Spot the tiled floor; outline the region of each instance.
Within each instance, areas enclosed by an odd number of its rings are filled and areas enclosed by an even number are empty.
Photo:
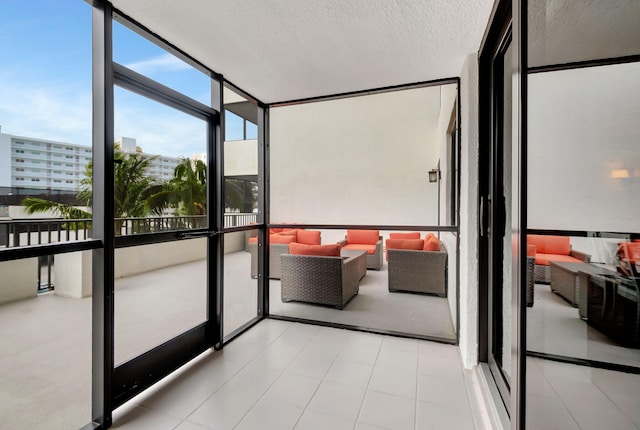
[[[487,418],[483,406],[471,404],[469,376],[461,367],[457,347],[430,342],[404,339],[266,319],[219,352],[209,351],[191,365],[177,372],[115,411],[113,429],[189,430],[264,429],[284,430],[339,429],[373,430],[390,429],[484,429]]]

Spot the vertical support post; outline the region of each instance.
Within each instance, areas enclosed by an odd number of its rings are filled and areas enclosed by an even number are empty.
[[[102,241],[103,248],[94,250],[92,257],[92,420],[105,428],[111,427],[113,403],[112,387],[114,358],[113,354],[114,342],[114,214],[113,191],[114,178],[113,165],[114,146],[113,130],[114,108],[112,50],[112,7],[110,3],[101,1],[94,1],[92,13],[93,124],[93,179],[93,213],[92,230],[93,238]]]
[[[263,225],[258,232],[258,304],[257,315],[261,317],[265,317],[269,315],[269,279],[268,275],[269,259],[269,254],[265,245],[267,241],[267,232],[266,225],[270,222],[269,209],[269,107],[258,106],[258,206],[257,223]]]

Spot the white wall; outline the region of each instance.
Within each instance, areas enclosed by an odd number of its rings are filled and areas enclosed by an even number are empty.
[[[478,363],[478,203],[478,84],[478,58],[476,53],[467,55],[461,74],[461,157],[460,246],[460,322],[459,333],[460,339],[459,346],[464,366],[469,369]]]
[[[338,224],[377,224],[416,225],[435,224],[437,219],[437,188],[428,182],[428,171],[437,166],[438,150],[436,133],[440,102],[439,86],[418,89],[274,108],[270,112],[270,150],[271,220],[275,222]]]
[[[3,276],[0,276],[0,304],[37,296],[37,285],[38,277],[37,273],[38,267],[38,258],[29,258],[4,262],[0,262],[0,272]]]
[[[640,63],[622,64],[533,74],[529,76],[528,150],[529,174],[528,203],[528,228],[628,232],[640,232],[640,165]],[[612,170],[626,169],[630,178],[620,179],[611,178]]]

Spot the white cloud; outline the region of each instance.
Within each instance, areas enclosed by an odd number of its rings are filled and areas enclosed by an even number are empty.
[[[189,65],[178,58],[168,53],[155,57],[127,64],[123,65],[141,74],[147,75],[156,72],[182,70],[186,70],[191,68]]]

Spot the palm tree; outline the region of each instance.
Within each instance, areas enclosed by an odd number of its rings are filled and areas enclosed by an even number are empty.
[[[162,184],[157,183],[155,179],[147,176],[146,171],[155,157],[147,157],[137,153],[124,153],[117,146],[114,155],[114,218],[141,217],[151,214],[158,214],[162,212],[163,207],[155,206],[152,196],[161,190]],[[82,219],[91,218],[91,213],[71,205],[54,202],[39,198],[29,197],[22,200],[22,205],[26,207],[26,213],[31,214],[52,211],[57,213],[61,217],[67,219]],[[89,162],[85,171],[85,176],[81,181],[77,196],[86,206],[90,207],[92,200],[92,162]],[[115,226],[116,235],[119,233],[122,221],[118,219]]]

